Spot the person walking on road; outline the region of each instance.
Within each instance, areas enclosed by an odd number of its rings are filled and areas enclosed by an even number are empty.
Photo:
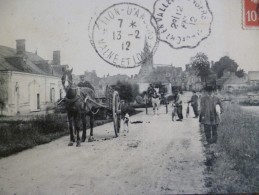
[[[153,94],[155,90],[153,85],[151,82],[147,90],[147,93],[148,97],[150,103],[151,101],[151,99]]]
[[[191,105],[193,109],[195,116],[194,118],[198,118],[199,117],[198,108],[198,94],[197,96],[196,91],[193,91],[193,94],[190,101],[187,102],[192,104]]]
[[[202,97],[201,98],[201,104],[200,121],[204,126],[204,130],[207,142],[209,143],[207,144],[212,144],[217,142],[217,129],[220,122],[220,116],[218,116],[216,108],[218,104],[219,108],[220,106],[220,111],[222,114],[223,110],[223,109],[221,101],[216,95],[213,95],[214,88],[212,86],[208,86],[206,87],[205,88],[206,94]]]
[[[175,104],[178,117],[179,118],[175,121],[182,121],[183,119],[182,108],[182,104],[181,95],[180,95],[178,90],[177,90],[173,93],[175,93],[174,104]]]

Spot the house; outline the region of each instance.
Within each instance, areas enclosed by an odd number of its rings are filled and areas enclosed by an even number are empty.
[[[230,91],[235,90],[248,88],[249,86],[248,81],[248,77],[245,75],[244,77],[240,78],[235,75],[235,73],[232,73],[228,79],[223,83],[223,87],[221,88],[224,90]]]
[[[53,61],[50,63],[34,53],[27,52],[25,48],[25,39],[16,40],[16,49],[4,46],[0,46],[0,104],[1,114],[4,115],[13,116],[17,114],[26,114],[32,112],[45,110],[49,106],[54,105],[56,101],[62,97],[64,93],[63,92],[61,82],[61,75],[62,69],[67,68],[67,65],[60,65],[60,52],[56,50],[53,54]]]
[[[259,85],[259,71],[249,71],[248,73],[248,77],[249,83],[251,86],[255,86]]]

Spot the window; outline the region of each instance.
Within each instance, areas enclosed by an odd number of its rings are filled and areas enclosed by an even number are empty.
[[[53,88],[51,88],[50,95],[50,99],[51,103],[55,102],[55,89]]]

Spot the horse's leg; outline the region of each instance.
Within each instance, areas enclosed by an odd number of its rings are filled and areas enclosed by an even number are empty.
[[[153,110],[153,114],[155,114],[155,104],[153,98],[152,100],[152,104]]]
[[[86,136],[86,113],[84,112],[85,113],[81,113],[81,118],[83,126],[83,132],[81,140],[81,142],[85,142]]]
[[[90,136],[88,140],[89,142],[94,141],[93,134],[94,119],[94,116],[90,111]]]
[[[77,140],[77,144],[76,145],[77,147],[80,146],[80,134],[79,129],[80,131],[80,113],[76,113],[74,116],[74,124],[76,132]]]
[[[73,118],[72,114],[68,112],[67,116],[68,118],[69,125],[70,135],[70,144],[69,142],[68,146],[72,146],[75,141],[74,137],[73,126]]]

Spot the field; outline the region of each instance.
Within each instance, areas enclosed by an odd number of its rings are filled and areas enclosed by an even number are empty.
[[[206,151],[207,161],[209,168],[210,182],[209,186],[211,189],[210,191],[214,193],[230,193],[259,192],[259,141],[259,118],[257,114],[243,109],[235,104],[229,103],[225,105],[225,110],[222,116],[222,122],[218,129],[218,141],[216,145],[212,146],[206,146]]]

